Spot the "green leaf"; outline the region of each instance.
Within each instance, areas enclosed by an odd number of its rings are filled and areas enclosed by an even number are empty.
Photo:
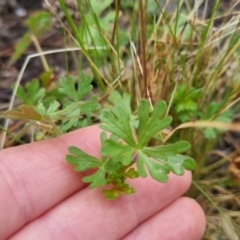
[[[17,43],[15,46],[15,50],[12,56],[11,57],[11,61],[14,62],[18,60],[27,49],[31,43],[31,38],[29,33],[26,33]]]
[[[104,157],[111,156],[111,158],[113,158],[117,156],[120,162],[125,166],[126,166],[132,163],[133,161],[132,157],[134,152],[134,149],[131,147],[115,140],[111,139],[107,139],[102,145],[101,151],[101,155]]]
[[[91,92],[91,91],[93,87],[91,84],[92,80],[92,77],[91,76],[87,76],[82,72],[80,72],[78,82],[78,93],[79,99],[81,99],[85,96],[90,92]]]
[[[191,100],[189,99],[182,101],[181,104],[177,104],[176,107],[176,112],[179,113],[185,111],[196,111],[197,109],[197,104]]]
[[[140,151],[138,153],[137,165],[137,169],[140,176],[144,178],[147,177],[147,174],[145,166],[145,162],[148,161],[147,158],[147,156],[143,153]]]
[[[114,200],[118,198],[121,194],[121,192],[120,192],[114,188],[113,189],[107,190],[103,190],[103,193],[106,199],[109,200]]]
[[[138,172],[133,168],[132,167],[128,169],[129,170],[125,172],[125,176],[131,179],[138,178],[139,176]]]
[[[167,175],[170,171],[168,167],[161,164],[152,160],[145,154],[140,151],[139,150],[138,155],[137,166],[138,172],[141,177],[146,177],[147,175],[145,167],[145,164],[147,167],[149,172],[153,179],[154,179],[160,182],[166,182],[168,181],[168,177]]]
[[[59,108],[60,107],[60,103],[56,101],[53,101],[48,108],[46,113],[48,116],[52,116],[56,114],[56,112]]]
[[[121,162],[122,158],[120,157],[111,157],[111,158],[106,160],[104,163],[104,167],[105,171],[109,173],[113,173],[116,172],[122,168],[122,166]]]
[[[110,7],[111,3],[112,5],[113,0],[105,0],[101,1],[101,3],[100,5],[98,0],[90,0],[90,3],[93,10],[96,14],[96,15],[100,16],[101,13],[105,10],[106,10],[106,8]]]
[[[197,89],[193,87],[190,88],[183,84],[181,85],[179,85],[175,93],[174,98],[174,103],[180,103],[180,104],[186,100],[190,100],[195,101],[201,97],[202,95],[202,91],[201,89]]]
[[[54,118],[58,113],[57,109],[58,110],[60,106],[60,103],[56,101],[51,102],[48,108],[45,107],[43,103],[40,103],[36,108],[36,109],[41,115],[46,117],[49,118]]]
[[[204,129],[203,133],[206,139],[216,139],[218,135],[219,132],[221,132],[217,129],[211,128],[208,128]]]
[[[70,113],[70,111],[65,114],[64,113],[64,118],[68,118],[65,120],[63,119],[62,121],[63,123],[61,127],[61,128],[63,131],[67,131],[73,128],[77,128],[79,122],[82,117],[81,114],[81,110],[80,108],[77,108],[73,109]]]
[[[91,117],[91,114],[99,109],[100,105],[97,102],[97,96],[87,99],[87,101],[81,103],[81,105],[79,105],[81,109],[81,111],[85,114],[86,114],[87,117]]]
[[[31,44],[32,40],[32,33],[35,37],[39,37],[51,27],[51,14],[47,12],[40,11],[30,16],[27,20],[27,25],[31,33],[26,33],[18,42],[15,48],[14,54],[12,55],[11,60],[14,62],[19,59],[26,50],[29,45]]]
[[[172,172],[176,174],[177,175],[183,175],[184,173],[184,169],[190,170],[194,170],[196,165],[195,161],[191,158],[187,156],[181,155],[176,155],[174,156],[169,156],[167,160],[167,163]]]
[[[133,158],[132,160],[133,152],[135,151],[131,150],[133,151],[127,152],[124,154],[123,153],[121,161],[123,165],[123,166],[127,166],[133,163]]]
[[[92,90],[92,86],[91,84],[92,80],[91,76],[86,76],[82,71],[79,75],[78,81],[77,84],[77,88],[76,90],[75,82],[74,78],[71,76],[65,77],[61,77],[59,81],[60,81],[60,85],[59,92],[63,93],[72,101],[76,102],[81,100]]]
[[[130,125],[132,129],[132,130],[136,128],[137,128],[138,124],[137,116],[132,113],[131,106],[131,96],[127,93],[124,92],[122,96],[118,91],[115,90],[111,92],[108,98],[109,101],[115,105],[120,104],[124,107],[125,110],[127,115],[129,116],[130,121]]]
[[[150,114],[150,117],[149,114],[149,110],[150,106],[147,100],[141,100],[138,113],[139,118],[138,135],[138,146],[142,148],[144,145],[148,143],[153,136],[161,130],[169,126],[172,120],[170,116],[163,118],[165,119],[161,119],[163,116],[166,110],[166,103],[163,101],[158,102],[155,106],[153,110]]]
[[[132,114],[131,105],[131,96],[129,94],[125,93],[124,92],[122,97],[119,92],[115,90],[111,92],[108,98],[110,102],[111,102],[115,105],[119,104],[120,103],[124,106],[128,114],[128,115]]]
[[[149,172],[152,178],[162,183],[164,183],[168,182],[168,173],[171,171],[167,167],[161,164],[159,164],[149,159],[148,160],[146,163],[147,167],[148,165]]]
[[[104,143],[108,138],[107,135],[105,131],[103,131],[102,133],[101,131],[100,138],[102,147]]]
[[[75,81],[72,75],[67,77],[62,77],[59,79],[59,83],[60,87],[59,88],[59,92],[64,94],[70,98],[72,100],[76,102],[79,101],[78,92],[75,88]]]
[[[215,121],[226,122],[231,122],[233,118],[233,111],[230,109],[225,110],[225,111],[220,114],[219,114],[223,108],[223,103],[211,102],[207,107],[205,111],[206,112],[201,112],[198,114],[202,120],[210,120],[214,119]],[[210,128],[206,128],[203,132],[204,136],[208,139],[216,139],[220,132],[221,134],[222,130],[218,129]]]
[[[111,134],[110,137],[110,139],[116,142],[120,141],[119,140],[119,137],[113,134]]]
[[[23,104],[29,105],[31,106],[35,106],[40,99],[44,97],[45,91],[45,89],[40,87],[40,84],[38,79],[33,79],[31,82],[26,85],[26,91],[20,84],[19,86],[16,93],[17,97],[22,100]]]
[[[140,104],[138,111],[139,124],[138,129],[138,138],[140,139],[144,139],[146,129],[147,125],[147,123],[149,116],[150,108],[149,104],[146,100],[142,100],[141,99]]]
[[[182,122],[185,122],[190,120],[198,115],[197,107],[197,103],[198,99],[202,96],[202,91],[201,89],[197,89],[192,87],[190,88],[183,84],[179,85],[174,96],[173,103],[174,109],[177,114],[178,119]]]
[[[62,120],[62,125],[61,129],[64,131],[72,130],[75,129],[80,128],[84,126],[84,122],[86,122],[88,126],[91,121],[92,112],[96,111],[99,107],[99,105],[96,101],[96,100],[95,96],[85,102],[79,101],[81,102],[75,102],[73,103],[69,102],[64,109],[60,112],[59,116]]]
[[[183,161],[183,165],[184,169],[191,171],[195,170],[196,166],[196,164],[195,160],[187,156],[183,156],[185,157],[184,163]]]
[[[105,172],[104,170],[100,168],[100,169],[93,174],[89,176],[84,177],[83,176],[82,181],[86,183],[92,183],[89,185],[89,189],[90,187],[91,189],[106,185],[107,183],[107,182],[105,178]]]
[[[102,162],[96,158],[91,156],[87,154],[77,147],[72,146],[68,148],[70,154],[72,155],[68,155],[67,154],[66,159],[69,164],[75,165],[75,168],[73,168],[77,171],[82,171],[86,170],[90,168],[98,168],[102,166]]]
[[[100,127],[101,128],[112,133],[117,136],[123,140],[128,144],[133,147],[136,145],[132,132],[132,130],[130,124],[130,119],[122,105],[116,105],[112,113],[110,110],[103,109],[101,112],[100,117],[100,118],[102,122],[107,124],[101,124]]]
[[[104,40],[102,34],[107,37],[110,33],[109,29],[111,29],[111,25],[113,24],[115,17],[115,12],[113,11],[109,8],[113,0],[102,0],[100,5],[98,0],[91,0],[86,2],[86,6],[85,6],[88,11],[83,13],[84,15],[80,27],[80,33],[84,42],[88,44],[92,44],[96,46],[100,44],[102,45]],[[105,15],[101,13],[105,11]]]
[[[110,139],[107,139],[102,146],[101,150],[101,154],[104,156],[110,156],[112,157],[117,156],[131,152],[133,152],[133,148],[127,145],[125,145],[119,142],[114,141]]]
[[[120,196],[122,194],[127,194],[125,195],[133,194],[135,192],[134,188],[130,187],[127,183],[120,183],[118,184],[111,189],[109,190],[103,190],[103,193],[106,199],[110,200],[114,200]]]
[[[168,155],[169,156],[173,156],[179,153],[187,151],[190,147],[190,145],[188,142],[184,141],[180,141],[172,144],[159,146],[153,147],[146,147],[142,150],[143,152],[144,153],[153,158],[165,160],[167,160]]]
[[[30,29],[32,33],[38,37],[39,37],[51,27],[51,14],[47,12],[41,11],[39,12],[37,12],[30,16],[27,20],[27,25],[29,29]]]

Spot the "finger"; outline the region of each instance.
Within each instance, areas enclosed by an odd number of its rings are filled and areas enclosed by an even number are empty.
[[[135,228],[141,223],[165,207],[184,193],[189,187],[191,180],[191,175],[188,171],[182,178],[171,174],[170,181],[166,184],[162,184],[150,178],[142,179],[135,179],[135,181],[131,181],[131,185],[136,189],[136,193],[128,196],[123,196],[115,201],[108,201],[103,197],[100,189],[92,190],[86,188],[72,196],[32,222],[11,238],[12,239],[31,239],[34,237],[35,240],[46,239],[79,239],[77,238],[92,240],[100,239],[111,240],[120,239]],[[35,235],[37,231],[38,236]]]
[[[121,240],[133,240],[131,239],[144,240],[146,239],[151,240],[161,239],[168,240],[184,239],[191,240],[201,240],[205,230],[206,223],[205,216],[202,209],[197,202],[189,198],[183,197],[178,199],[161,211],[156,214],[152,217],[144,222],[127,235]]]
[[[3,240],[11,234],[30,221],[43,213],[72,194],[85,186],[81,181],[81,174],[74,172],[72,166],[68,165],[65,160],[68,146],[73,145],[80,147],[84,151],[99,158],[100,141],[99,136],[101,131],[97,126],[93,126],[70,133],[57,138],[35,143],[7,149],[0,152],[0,227],[0,235]]]

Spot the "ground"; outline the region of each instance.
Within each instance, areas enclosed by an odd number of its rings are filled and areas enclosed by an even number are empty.
[[[26,0],[11,1],[0,0],[0,73],[0,111],[6,108],[10,98],[12,90],[12,86],[16,81],[19,72],[27,55],[37,52],[33,46],[29,47],[27,51],[16,63],[12,64],[10,62],[10,58],[14,51],[17,42],[27,30],[25,22],[28,16],[34,12],[34,11],[42,9],[42,1]],[[43,50],[49,50],[62,47],[63,45],[63,39],[61,34],[54,28],[39,39],[39,41]],[[28,66],[23,76],[22,82],[30,81],[32,79],[38,76],[43,72],[42,64],[38,58],[37,58],[30,61]],[[59,71],[65,68],[65,57],[61,54],[54,54],[47,57],[48,62],[55,71]]]

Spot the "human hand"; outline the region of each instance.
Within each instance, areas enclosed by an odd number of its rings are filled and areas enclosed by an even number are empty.
[[[188,172],[182,177],[171,175],[168,184],[162,184],[150,178],[144,179],[140,178],[132,180],[131,184],[136,190],[135,194],[121,197],[114,201],[107,201],[102,194],[100,189],[90,190],[85,183],[81,182],[82,173],[74,172],[71,166],[66,163],[65,158],[68,146],[73,145],[94,156],[99,158],[100,142],[99,138],[101,130],[96,125],[66,134],[57,138],[16,147],[0,151],[0,239],[38,240],[69,240],[73,239],[86,240],[116,240],[120,239],[129,240],[200,240],[205,228],[205,219],[203,211],[194,200],[181,196],[190,187],[192,173]]]

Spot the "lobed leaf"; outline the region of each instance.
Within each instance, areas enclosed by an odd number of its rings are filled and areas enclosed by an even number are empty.
[[[72,146],[68,148],[68,151],[73,155],[68,155],[67,154],[66,159],[69,164],[75,165],[75,168],[73,168],[77,171],[82,171],[86,170],[90,168],[98,168],[102,166],[102,161],[101,163],[98,159],[87,154],[77,147]]]
[[[198,99],[202,96],[202,90],[191,87],[191,88],[183,84],[179,85],[174,96],[173,103],[175,112],[177,113],[177,116],[180,121],[183,122],[189,121],[190,119],[194,118],[198,115],[197,108],[197,103]]]
[[[126,115],[126,111],[124,111],[124,107],[120,105],[116,105],[114,109],[114,114],[109,110],[105,109],[101,111],[100,118],[101,122],[105,123],[107,124],[101,124],[100,127],[101,128],[112,133],[120,138],[125,141],[129,145],[134,147],[136,144],[133,136],[131,127],[130,125],[129,116]]]
[[[105,171],[109,173],[113,173],[121,169],[122,167],[121,161],[121,157],[112,157],[110,158],[105,161],[104,162],[104,167]]]
[[[109,101],[111,102],[115,105],[116,105],[120,103],[124,106],[126,110],[128,115],[132,114],[131,105],[131,97],[129,94],[125,93],[124,92],[122,97],[121,94],[117,91],[115,90],[111,92],[108,98]]]
[[[51,102],[48,108],[45,107],[43,103],[40,103],[36,108],[39,113],[43,116],[50,118],[54,118],[58,113],[57,109],[58,110],[60,106],[60,103],[56,101],[52,101],[54,102]]]
[[[163,116],[166,110],[166,103],[163,101],[158,102],[149,116],[149,109],[150,107],[148,101],[144,100],[141,100],[138,113],[139,118],[138,135],[138,147],[142,147],[148,143],[153,136],[161,130],[167,127],[171,124],[172,118],[168,116],[163,119],[161,119]]]
[[[92,80],[92,77],[91,76],[87,76],[82,72],[80,72],[78,80],[78,88],[77,93],[78,91],[78,96],[80,100],[91,91],[93,87],[91,84]]]
[[[183,101],[182,100],[181,104],[177,104],[175,108],[176,112],[179,113],[184,111],[188,112],[189,111],[195,111],[197,110],[197,106],[196,102],[193,101],[189,99],[187,99]]]
[[[47,115],[50,116],[54,116],[55,115],[57,110],[59,109],[60,105],[61,104],[57,101],[52,101],[54,102],[51,102],[46,112]]]
[[[112,157],[124,154],[131,152],[131,153],[133,152],[133,148],[127,145],[125,145],[119,142],[114,141],[110,139],[107,139],[103,144],[101,150],[101,151],[102,156],[110,156]]]
[[[92,99],[85,101],[87,102],[81,102],[71,103],[66,106],[60,113],[59,111],[59,118],[61,118],[63,123],[61,128],[63,131],[67,131],[71,129],[76,129],[80,127],[84,126],[84,121],[86,121],[87,125],[90,121],[90,120],[92,112],[97,110],[99,106],[99,104],[97,103],[95,98],[90,98]]]
[[[27,25],[28,27],[31,31],[34,34],[38,37],[40,36],[50,28],[51,24],[51,14],[47,12],[41,11],[35,13],[27,19]]]
[[[184,173],[184,169],[189,170],[194,170],[196,165],[195,161],[191,158],[187,156],[181,155],[176,155],[174,156],[169,156],[167,160],[167,163],[172,172],[176,174],[177,175],[183,175]]]
[[[164,183],[168,182],[168,173],[170,172],[169,168],[164,165],[157,163],[152,160],[148,159],[148,161],[146,163],[147,166],[150,174],[152,178],[162,183]]]
[[[101,144],[103,147],[104,142],[108,139],[107,134],[104,130],[102,133],[101,131],[100,138]]]
[[[79,107],[80,107],[82,112],[88,117],[90,117],[92,113],[98,110],[100,106],[97,102],[97,96],[90,98],[86,101],[81,103],[80,105],[79,103]]]
[[[40,84],[38,79],[33,79],[31,82],[26,85],[26,90],[24,89],[22,85],[19,85],[16,93],[17,97],[22,100],[23,104],[29,105],[31,106],[35,106],[40,99],[43,98],[43,97],[45,93],[45,89],[40,87]]]
[[[78,94],[75,88],[75,81],[73,77],[74,76],[69,76],[67,77],[62,77],[59,79],[59,83],[60,87],[59,88],[59,92],[64,94],[70,98],[72,100],[76,102],[79,101]]]
[[[133,156],[134,150],[127,152],[121,156],[121,162],[123,166],[127,166],[132,164],[133,162]]]
[[[159,146],[153,147],[146,147],[142,150],[143,152],[144,153],[153,158],[167,160],[168,155],[169,156],[173,156],[179,153],[187,151],[190,147],[190,145],[188,142],[184,141],[180,141],[172,144]]]
[[[18,60],[30,45],[31,43],[31,37],[29,33],[27,33],[23,35],[23,37],[19,40],[15,46],[15,50],[11,57],[11,61],[14,62]]]
[[[101,168],[99,168],[95,173],[89,176],[84,177],[83,176],[82,181],[86,183],[90,183],[89,188],[91,188],[91,189],[106,185],[107,184],[107,180],[105,178],[105,171]]]
[[[164,166],[164,165],[154,161],[151,159],[145,154],[140,151],[139,150],[138,155],[137,166],[138,172],[141,177],[146,177],[147,175],[146,169],[145,166],[147,166],[149,172],[152,178],[160,182],[166,182],[168,181],[168,177],[167,175],[170,171],[170,169],[166,166]]]
[[[140,176],[144,178],[147,177],[147,171],[146,173],[145,163],[147,160],[147,156],[143,153],[140,151],[138,153],[137,165],[137,169]]]
[[[92,89],[92,84],[91,86],[92,78],[89,76],[85,76],[83,72],[80,72],[78,79],[77,90],[76,87],[75,81],[73,77],[74,76],[62,77],[60,79],[60,85],[59,92],[60,92],[66,95],[72,101],[77,102],[83,99],[84,96],[89,93]]]
[[[231,122],[233,118],[233,111],[230,109],[228,109],[223,112],[221,112],[224,107],[223,103],[211,102],[207,107],[206,112],[201,112],[197,115],[199,115],[201,119],[206,120],[213,120],[223,122]],[[203,132],[205,138],[210,139],[216,139],[219,134],[219,133],[223,132],[219,129],[209,128],[205,128]]]
[[[74,109],[70,112],[68,112],[63,116],[68,119],[62,121],[63,123],[61,127],[61,128],[63,131],[67,131],[73,128],[76,128],[78,125],[80,119],[82,118],[81,113],[81,109],[78,108]]]

